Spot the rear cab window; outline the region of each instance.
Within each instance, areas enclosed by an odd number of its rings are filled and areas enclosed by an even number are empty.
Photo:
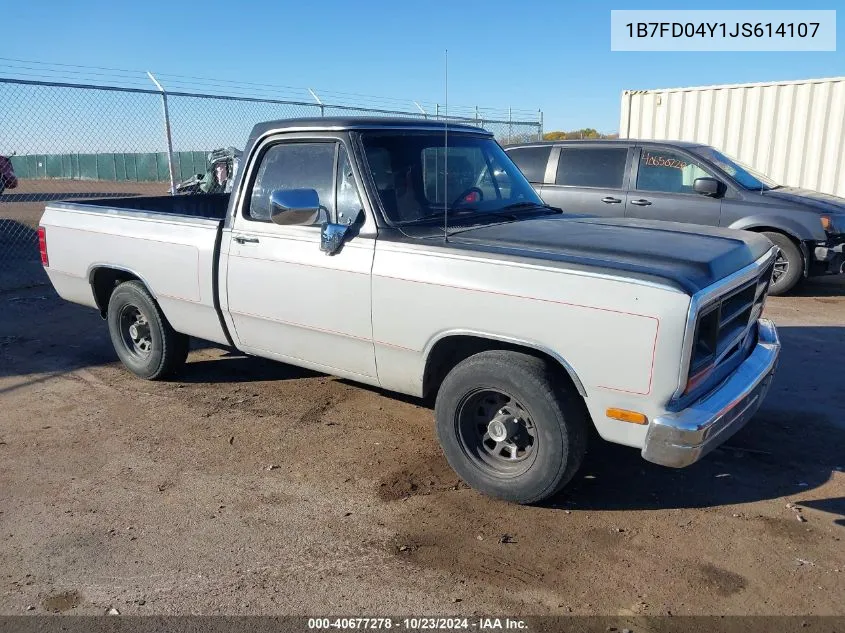
[[[622,189],[624,181],[628,152],[628,146],[605,147],[565,147],[561,148],[555,184],[565,186],[610,189]]]
[[[520,147],[507,150],[508,155],[517,166],[529,182],[541,185],[544,181],[545,173],[552,147],[551,145]]]

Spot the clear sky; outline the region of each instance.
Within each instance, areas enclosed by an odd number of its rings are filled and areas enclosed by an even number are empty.
[[[412,109],[414,100],[427,103],[443,102],[443,50],[449,48],[449,104],[544,111],[546,130],[593,127],[606,132],[617,131],[621,90],[825,77],[845,75],[845,10],[838,14],[838,51],[822,53],[631,53],[610,51],[610,10],[623,8],[804,9],[804,2],[776,0],[740,3],[713,0],[705,6],[680,6],[674,2],[601,2],[470,0],[446,2],[299,0],[200,0],[193,2],[150,0],[117,1],[95,0],[9,0],[0,17],[0,58],[138,70],[314,89],[327,101],[336,93],[355,93],[399,100],[383,103]],[[42,66],[0,61],[0,76],[32,74],[68,80],[80,79],[80,74],[45,74]],[[813,1],[810,9],[845,8],[840,1]],[[197,88],[178,78],[164,77],[167,87]],[[109,83],[111,78],[106,74],[85,77]]]

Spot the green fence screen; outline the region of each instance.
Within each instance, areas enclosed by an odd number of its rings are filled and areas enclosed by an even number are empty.
[[[10,157],[16,176],[20,179],[64,179],[147,182],[169,181],[169,172],[166,153],[96,153],[18,155]],[[185,151],[174,153],[174,169],[177,181],[185,180],[196,174],[205,173],[207,169],[207,151]]]

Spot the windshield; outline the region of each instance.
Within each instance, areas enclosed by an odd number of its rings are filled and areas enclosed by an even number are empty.
[[[725,155],[711,147],[696,148],[696,152],[714,163],[734,179],[744,188],[750,190],[763,191],[775,188],[779,186],[776,182],[760,173],[732,158]]]
[[[362,139],[368,164],[387,219],[394,224],[423,223],[442,223],[444,206],[448,208],[451,221],[471,221],[477,218],[496,219],[498,212],[508,217],[537,210],[545,205],[518,169],[498,144],[491,138],[457,133],[448,135],[448,143],[444,143],[444,132],[363,132]]]

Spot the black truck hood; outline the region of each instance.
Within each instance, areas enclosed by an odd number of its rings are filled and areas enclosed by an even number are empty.
[[[801,206],[808,210],[812,209],[822,213],[832,213],[845,214],[845,198],[840,197],[811,190],[793,187],[778,187],[778,188],[766,191],[762,194],[767,198],[772,198],[784,201]]]
[[[660,277],[674,282],[691,294],[704,288],[755,262],[772,248],[771,242],[764,236],[749,232],[669,222],[630,219],[578,218],[554,216],[463,230],[449,238],[449,245],[468,247],[517,256],[550,260]]]

